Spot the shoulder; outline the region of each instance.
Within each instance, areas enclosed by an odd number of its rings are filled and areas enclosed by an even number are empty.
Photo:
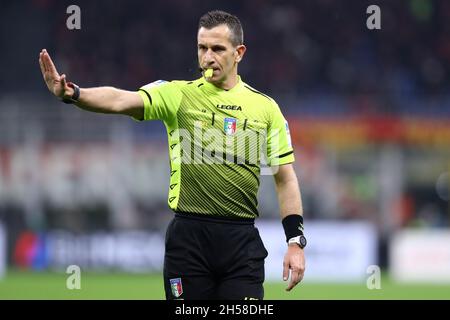
[[[279,108],[277,103],[273,98],[266,94],[245,83],[243,83],[243,87],[245,91],[249,98],[250,98],[257,101],[259,105],[263,105],[267,106],[268,109]]]
[[[189,86],[197,80],[173,80],[169,82],[172,83],[172,84],[177,86],[181,88],[188,86]]]
[[[146,90],[155,88],[160,89],[181,89],[193,81],[181,80],[169,80],[171,81],[165,80],[156,80],[141,87],[141,89],[142,89]]]
[[[244,90],[245,90],[248,95],[255,99],[257,99],[263,101],[267,104],[276,104],[275,100],[271,97],[264,93],[258,90],[246,83],[243,83]]]
[[[182,94],[192,94],[193,92],[197,92],[197,90],[203,83],[202,79],[200,78],[201,79],[189,80],[174,80],[170,81],[170,85],[174,88],[175,88]]]
[[[171,83],[181,89],[188,89],[196,87],[200,84],[203,83],[201,78],[198,79],[192,80],[172,80]]]

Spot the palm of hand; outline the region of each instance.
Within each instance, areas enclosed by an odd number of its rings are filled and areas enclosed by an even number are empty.
[[[43,77],[50,92],[51,92],[56,96],[62,98],[68,89],[67,83],[64,75],[59,75],[52,60],[45,49],[40,52],[39,61]]]

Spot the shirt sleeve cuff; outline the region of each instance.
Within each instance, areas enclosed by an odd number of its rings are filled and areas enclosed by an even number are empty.
[[[150,119],[150,109],[151,105],[150,100],[150,94],[142,89],[141,88],[138,92],[142,99],[144,104],[144,119],[138,119],[133,117],[133,119],[137,121],[148,120]]]
[[[289,152],[282,154],[281,155],[270,160],[270,166],[277,166],[295,162],[295,158],[293,150],[289,151]]]

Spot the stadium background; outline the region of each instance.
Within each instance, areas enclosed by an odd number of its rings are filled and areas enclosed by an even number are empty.
[[[196,32],[198,17],[208,10],[219,8],[238,14],[243,24],[247,54],[239,69],[244,81],[277,99],[288,120],[297,158],[296,167],[301,183],[309,245],[306,251],[307,269],[304,283],[287,295],[281,282],[281,261],[276,258],[284,249],[278,215],[278,207],[271,177],[263,177],[259,197],[262,233],[270,258],[265,297],[269,299],[413,299],[450,299],[450,207],[449,203],[450,139],[450,3],[446,1],[416,0],[394,1],[253,1],[225,2],[172,0],[162,1],[79,1],[32,0],[0,3],[0,68],[0,224],[0,298],[64,299],[79,298],[115,298],[162,299],[161,260],[165,228],[172,215],[167,206],[168,166],[165,128],[158,122],[138,123],[124,117],[89,113],[60,103],[48,93],[39,71],[38,52],[45,47],[55,60],[58,70],[83,87],[109,85],[131,90],[158,79],[182,79],[199,77],[196,68]],[[66,267],[72,264],[80,265],[82,270],[82,290],[66,290]],[[68,30],[66,9],[71,3],[81,7],[81,30]],[[381,30],[368,30],[366,9],[372,3],[381,7]],[[372,264],[382,270],[381,290],[369,290],[366,286]]]

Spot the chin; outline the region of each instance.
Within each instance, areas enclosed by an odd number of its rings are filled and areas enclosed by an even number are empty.
[[[209,82],[216,84],[219,84],[225,82],[225,78],[215,75],[209,79]]]
[[[206,78],[205,78],[207,82],[214,83],[215,83],[219,82],[216,76],[212,76],[214,77]]]

